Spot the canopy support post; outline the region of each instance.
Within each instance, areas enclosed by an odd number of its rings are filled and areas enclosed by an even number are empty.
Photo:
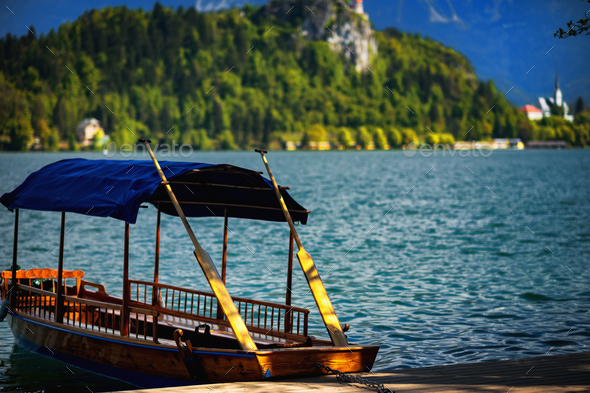
[[[157,212],[157,226],[156,235],[155,254],[154,273],[154,277],[153,282],[158,284],[159,276],[159,259],[160,243],[161,221],[161,213],[160,206],[158,203]],[[154,286],[152,288],[152,305],[154,306],[158,305],[159,301],[159,291],[158,287]]]
[[[130,288],[129,287],[129,223],[125,220],[125,237],[123,253],[123,309],[121,312],[121,329],[120,327],[121,336],[129,336],[129,298],[130,300],[129,292]]]
[[[58,323],[63,323],[64,308],[63,297],[64,292],[63,277],[64,246],[65,244],[65,212],[61,212],[61,217],[60,241],[59,252],[58,267],[57,282],[56,297],[55,320]]]
[[[288,209],[275,180],[265,156],[266,150],[257,149],[254,151],[259,152],[267,170],[278,200],[299,250],[297,256],[319,311],[330,336],[332,342],[335,346],[342,347],[349,345],[347,340],[321,278],[313,260],[304,248],[298,235]]]
[[[10,305],[14,310],[16,303],[16,296],[15,291],[12,290],[15,288],[17,282],[16,278],[17,266],[17,259],[18,237],[19,213],[19,209],[15,209],[14,237],[13,238],[13,247],[12,270],[12,275],[10,292],[11,292],[9,300]]]
[[[123,277],[123,282],[122,307],[120,332],[121,336],[129,336],[129,310],[130,292],[128,272],[129,268],[129,222],[125,222],[124,254]]]
[[[289,306],[291,305],[292,289],[292,279],[293,261],[294,239],[293,233],[290,230],[289,237],[289,250],[288,261],[287,282],[286,289],[287,287],[286,296],[286,305]],[[291,333],[292,328],[291,317],[291,312],[289,309],[285,314],[285,333]]]
[[[228,208],[224,209],[224,235],[223,240],[222,263],[222,268],[221,277],[224,284],[226,283],[226,271],[227,253],[228,231]]]
[[[226,207],[224,210],[224,234],[223,239],[222,260],[221,275],[221,279],[224,284],[226,283],[226,273],[227,253],[228,231],[228,210]],[[217,319],[223,319],[223,312],[219,303],[218,302],[217,311]]]
[[[253,351],[257,350],[257,347],[250,335],[248,330],[216,268],[208,253],[201,247],[185,215],[151,148],[149,145],[150,140],[140,139],[139,142],[142,142],[150,155],[156,169],[162,180],[170,199],[188,234],[195,248],[194,254],[219,304],[221,304],[222,309],[242,350]]]

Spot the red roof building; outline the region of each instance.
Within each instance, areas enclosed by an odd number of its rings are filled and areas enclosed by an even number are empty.
[[[543,112],[539,109],[536,107],[532,105],[525,105],[519,110],[522,112],[526,114],[530,120],[535,120],[542,119],[543,117]]]

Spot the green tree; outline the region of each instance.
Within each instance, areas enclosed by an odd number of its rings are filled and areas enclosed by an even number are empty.
[[[447,145],[452,147],[455,143],[455,139],[453,135],[448,133],[444,133],[440,135],[439,142],[437,143],[443,144],[441,145],[447,146]]]
[[[302,146],[309,146],[311,142],[316,142],[325,141],[327,136],[325,128],[320,124],[314,124],[313,126],[304,132],[301,142]]]
[[[340,127],[338,130],[338,143],[345,149],[349,149],[354,143],[354,141],[352,137],[349,129],[345,127]]]
[[[270,140],[270,136],[274,128],[274,121],[273,117],[272,108],[269,106],[266,111],[263,127],[262,143],[265,147],[269,145]]]
[[[366,127],[360,127],[357,129],[356,138],[356,145],[361,148],[363,149],[367,149],[373,142],[371,135],[368,131]]]
[[[29,111],[29,104],[25,94],[19,91],[12,90],[8,92],[9,96],[7,106],[0,109],[7,112],[0,116],[3,120],[1,126],[2,132],[6,137],[5,141],[8,142],[8,148],[11,150],[27,150],[32,142],[33,134],[33,129],[31,123],[31,114]]]
[[[50,151],[58,151],[59,149],[60,140],[59,133],[55,128],[52,128],[51,131],[50,135],[48,139],[48,148],[46,148]]]
[[[199,132],[198,139],[198,144],[199,142],[198,149],[201,150],[211,150],[212,148],[212,144],[208,136],[207,132],[203,129],[202,128]]]
[[[403,145],[408,145],[412,143],[417,145],[419,141],[417,136],[414,130],[409,128],[403,128],[401,132],[402,134],[402,141]]]
[[[391,147],[400,148],[403,142],[403,138],[401,132],[395,128],[391,127],[387,129],[387,136],[388,142]]]
[[[213,104],[213,112],[212,119],[213,117],[212,126],[213,126],[212,135],[216,136],[222,133],[224,128],[223,119],[223,104],[221,100],[215,100]]]
[[[377,149],[385,149],[389,147],[386,136],[385,135],[382,128],[378,127],[375,127],[372,134],[373,140]]]
[[[105,136],[105,135],[102,129],[98,129],[93,136],[92,149],[96,151],[100,151],[103,149],[104,145],[103,140]]]
[[[52,131],[48,125],[47,120],[43,118],[37,120],[35,124],[35,133],[40,139],[42,148],[45,150],[50,150],[50,140]]]
[[[564,39],[571,36],[576,36],[581,34],[586,33],[586,35],[590,35],[590,31],[588,31],[590,28],[590,17],[585,17],[575,22],[572,20],[567,23],[568,30],[564,31],[561,27],[553,36]],[[590,0],[586,0],[589,2],[590,4]]]
[[[439,143],[440,141],[440,136],[437,134],[427,134],[425,138],[425,143],[429,144],[433,146]]]
[[[576,114],[576,115],[583,112],[585,109],[585,104],[583,99],[579,96],[576,100],[574,106],[574,114]]]
[[[19,116],[19,117],[12,119],[7,122],[5,126],[9,133],[10,137],[10,145],[11,150],[27,150],[32,142],[33,130],[29,121],[26,116]]]
[[[550,106],[551,115],[554,116],[559,116],[563,117],[564,115],[564,110],[563,106],[559,106],[555,104],[554,104]]]
[[[233,135],[230,130],[224,130],[219,137],[219,141],[221,149],[226,150],[232,150],[236,148]]]

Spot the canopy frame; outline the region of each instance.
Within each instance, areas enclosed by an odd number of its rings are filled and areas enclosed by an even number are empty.
[[[271,182],[258,172],[235,166],[187,162],[162,161],[162,167],[169,179],[165,185],[154,170],[151,162],[143,160],[90,160],[77,158],[57,161],[30,174],[24,182],[12,191],[1,196],[0,202],[12,211],[19,208],[33,210],[71,212],[93,216],[114,218],[134,224],[137,218],[139,207],[146,202],[160,206],[161,213],[178,216],[166,191],[166,186],[171,186],[177,197],[183,204],[185,217],[210,217],[210,211],[204,206],[217,207],[215,214],[223,215],[223,209],[228,208],[228,217],[280,222],[286,221],[274,196]],[[281,187],[281,192],[295,221],[306,224],[309,212],[288,194],[288,187]]]

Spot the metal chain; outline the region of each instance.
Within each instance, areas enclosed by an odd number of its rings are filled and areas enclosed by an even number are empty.
[[[364,385],[368,387],[376,389],[380,393],[396,393],[391,390],[387,388],[382,384],[350,374],[345,373],[331,368],[322,364],[321,362],[317,362],[316,367],[321,368],[323,367],[327,371],[336,374],[338,380],[345,382],[352,383],[356,383]]]

